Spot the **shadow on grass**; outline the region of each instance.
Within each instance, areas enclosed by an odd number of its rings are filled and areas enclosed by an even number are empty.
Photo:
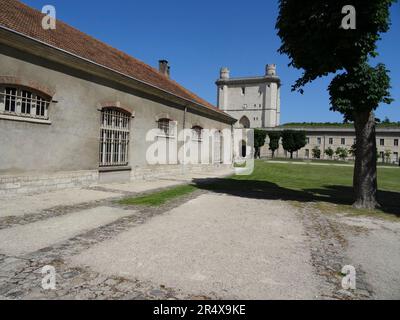
[[[227,178],[223,179],[195,179],[194,184],[199,188],[219,193],[223,193],[241,197],[261,199],[282,200],[304,202],[326,202],[339,205],[352,205],[353,201],[353,190],[351,187],[334,185],[327,185],[317,189],[309,189],[295,190],[278,186],[277,184],[266,181],[252,180],[242,180]],[[382,206],[381,211],[400,217],[400,193],[388,191],[379,191],[378,196],[379,201]]]

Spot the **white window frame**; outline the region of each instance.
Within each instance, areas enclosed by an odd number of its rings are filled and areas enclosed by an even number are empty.
[[[100,146],[99,151],[99,167],[121,167],[129,165],[129,152],[130,130],[130,121],[131,115],[118,109],[111,107],[106,107],[101,110]]]
[[[42,95],[28,88],[12,85],[0,85],[0,114],[7,116],[12,116],[30,119],[48,120],[49,118],[48,114],[51,101],[51,98],[46,98]],[[14,102],[14,106],[13,110],[7,110],[7,104],[12,101]],[[12,89],[15,92],[7,92]],[[29,112],[27,112],[27,108],[29,105]]]

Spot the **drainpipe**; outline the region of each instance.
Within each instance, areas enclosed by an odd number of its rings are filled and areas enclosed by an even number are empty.
[[[185,162],[186,150],[186,142],[185,140],[186,138],[184,134],[186,126],[186,121],[187,107],[184,108],[183,121],[183,140],[184,138],[183,145],[182,163],[182,174],[184,174],[186,170],[185,171],[186,166]]]

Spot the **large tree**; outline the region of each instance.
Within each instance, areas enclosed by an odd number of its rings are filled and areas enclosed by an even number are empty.
[[[257,129],[255,129],[254,132],[254,141],[255,155],[254,155],[256,159],[259,158],[261,158],[261,146],[262,148],[265,144],[266,136],[267,136],[267,132],[263,130]]]
[[[305,131],[289,130],[284,130],[282,133],[282,145],[284,149],[285,150],[290,153],[290,158],[293,159],[293,153],[299,150],[304,147],[307,143],[306,139],[306,135]]]
[[[268,133],[269,139],[269,148],[272,152],[272,158],[274,158],[275,152],[275,151],[279,149],[279,143],[281,136],[281,132],[270,132]]]
[[[375,132],[375,122],[374,111],[381,102],[390,103],[388,91],[390,87],[386,68],[382,65],[373,68],[368,65],[369,58],[377,56],[376,43],[380,38],[380,33],[388,31],[390,24],[390,7],[396,0],[376,0],[372,1],[354,0],[350,3],[346,0],[280,0],[280,11],[276,27],[282,42],[279,52],[287,55],[290,59],[290,66],[304,70],[303,74],[291,88],[302,93],[305,85],[320,77],[340,71],[345,71],[334,79],[330,87],[332,110],[342,112],[346,120],[354,121],[357,139],[357,146],[356,163],[354,171],[355,206],[363,208],[374,208],[378,206],[376,198],[377,188],[376,173]],[[355,21],[353,26],[346,27],[349,18]],[[358,91],[358,100],[352,96]],[[349,11],[349,3],[354,10]]]

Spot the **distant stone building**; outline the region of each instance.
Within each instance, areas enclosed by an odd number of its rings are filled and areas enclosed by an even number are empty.
[[[309,124],[305,123],[296,125],[283,125],[278,127],[266,129],[269,131],[281,131],[286,129],[297,130],[302,130],[306,132],[307,136],[307,145],[303,148],[294,154],[294,158],[303,159],[313,159],[313,149],[317,148],[321,151],[320,159],[328,160],[333,159],[338,159],[337,154],[331,158],[324,152],[330,148],[335,152],[339,148],[345,148],[348,152],[355,143],[355,130],[351,126],[338,124],[337,125],[315,124]],[[399,143],[400,137],[400,126],[378,126],[376,130],[377,148],[379,157],[378,162],[394,163],[398,164],[400,151]],[[279,148],[275,153],[275,157],[280,157],[287,158],[291,156],[283,148],[281,143]],[[262,156],[270,158],[272,154],[268,147],[269,139],[267,138],[266,146],[262,147]],[[349,153],[347,159],[351,159],[354,157]]]
[[[238,120],[235,127],[262,129],[269,131],[281,131],[285,129],[302,130],[306,131],[308,143],[305,147],[294,154],[294,158],[307,159],[313,159],[313,149],[318,148],[320,152],[320,159],[329,159],[325,152],[330,147],[334,152],[339,148],[345,148],[348,152],[355,142],[355,132],[353,126],[337,124],[305,124],[280,125],[281,106],[280,91],[281,82],[276,72],[276,65],[271,64],[266,66],[265,76],[257,77],[241,77],[231,78],[229,68],[221,68],[220,77],[216,83],[218,90],[218,107]],[[379,157],[381,162],[399,163],[399,155],[400,125],[398,126],[377,126],[377,146]],[[269,141],[267,137],[267,142],[260,152],[263,157],[270,157],[272,154],[268,147]],[[285,158],[290,156],[281,146],[275,153],[275,156]],[[352,158],[350,152],[348,158]],[[337,158],[336,154],[333,158]]]
[[[255,77],[231,78],[229,68],[222,68],[220,72],[220,77],[216,83],[218,90],[218,108],[227,113],[238,120],[235,127],[250,128],[264,128],[275,127],[280,124],[280,79],[276,73],[276,65],[271,64],[266,66],[265,76]]]

